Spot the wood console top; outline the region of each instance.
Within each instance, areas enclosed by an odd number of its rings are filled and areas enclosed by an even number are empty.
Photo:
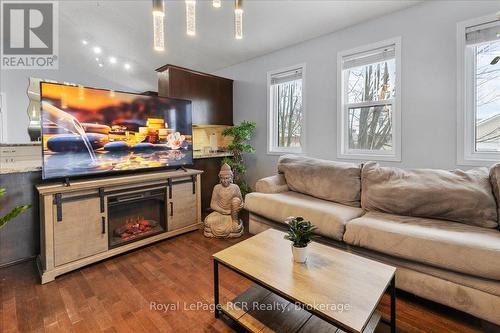
[[[36,186],[39,193],[43,195],[76,191],[94,189],[101,187],[120,185],[124,185],[136,183],[154,182],[163,179],[187,176],[188,177],[195,175],[202,174],[204,171],[192,169],[185,169],[188,171],[180,170],[171,170],[152,172],[146,172],[134,174],[118,175],[99,178],[93,178],[70,181],[70,186],[64,186],[62,182],[42,184]]]

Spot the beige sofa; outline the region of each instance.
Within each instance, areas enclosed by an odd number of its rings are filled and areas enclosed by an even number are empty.
[[[466,172],[424,169],[416,170],[405,170],[383,167],[374,162],[368,162],[361,165],[328,161],[286,154],[278,161],[278,174],[258,181],[256,185],[256,192],[248,194],[245,199],[245,207],[250,212],[249,229],[254,234],[269,228],[285,228],[284,221],[287,216],[304,216],[316,225],[321,239],[334,246],[393,265],[397,267],[396,282],[398,288],[425,298],[465,312],[500,326],[500,232],[498,228],[498,221],[500,166],[474,169]]]

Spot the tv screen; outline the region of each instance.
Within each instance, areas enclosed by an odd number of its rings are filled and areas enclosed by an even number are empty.
[[[174,167],[192,164],[192,125],[191,102],[186,100],[143,95],[106,90],[41,82],[41,109],[43,152],[43,179],[61,178],[140,169]]]

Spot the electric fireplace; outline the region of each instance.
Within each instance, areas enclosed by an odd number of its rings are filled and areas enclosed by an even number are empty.
[[[113,248],[148,237],[167,231],[165,216],[165,199],[166,187],[158,187],[154,188],[138,190],[127,192],[120,191],[120,193],[108,195],[108,226],[109,248]]]

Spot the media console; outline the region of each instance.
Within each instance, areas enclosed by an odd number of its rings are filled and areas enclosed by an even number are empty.
[[[202,226],[201,215],[201,171],[190,169],[184,170],[153,172],[74,181],[68,184],[59,183],[45,184],[37,186],[40,198],[41,242],[41,253],[38,258],[37,262],[42,284],[53,281],[55,277],[84,266],[126,251],[187,232],[198,229]]]

